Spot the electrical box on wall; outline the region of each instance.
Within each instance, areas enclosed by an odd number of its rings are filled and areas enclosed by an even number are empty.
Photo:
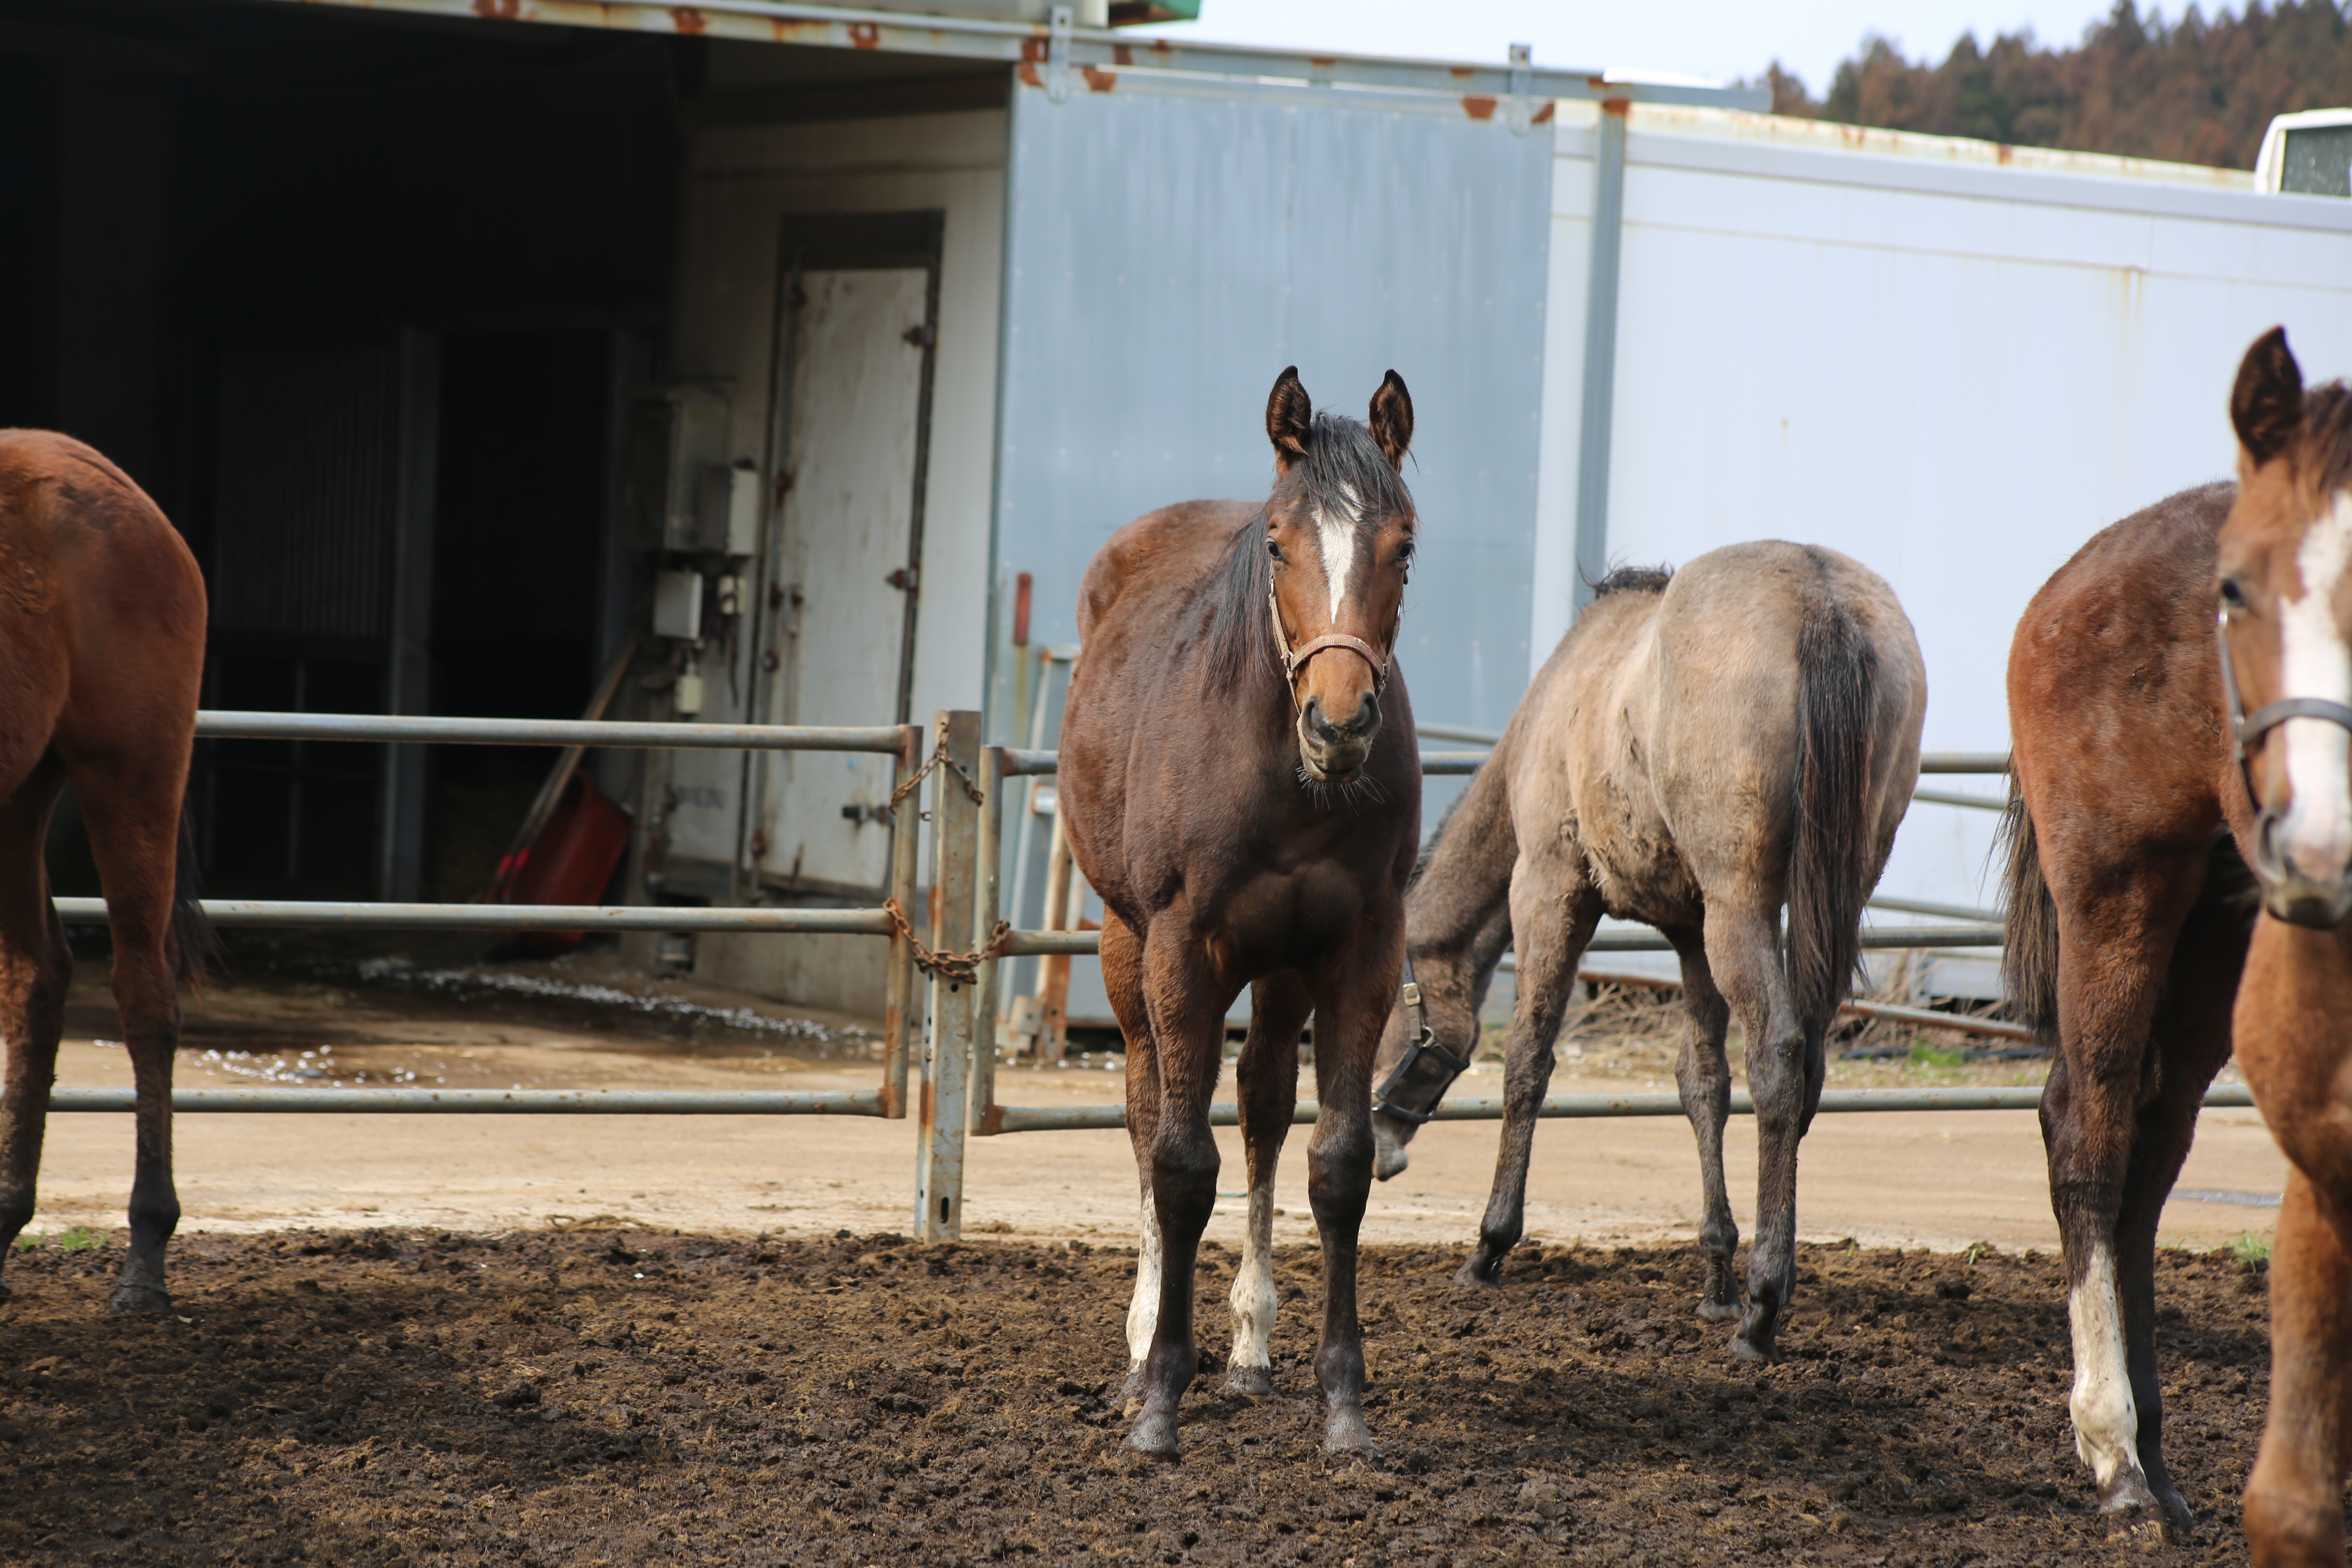
[[[700,573],[687,571],[663,571],[656,574],[652,621],[656,636],[689,641],[700,638],[705,578]]]
[[[632,411],[627,453],[625,502],[635,538],[641,548],[751,555],[755,550],[761,488],[756,467],[749,458],[730,461],[727,453],[729,399],[724,387],[707,384],[681,384],[641,395]]]

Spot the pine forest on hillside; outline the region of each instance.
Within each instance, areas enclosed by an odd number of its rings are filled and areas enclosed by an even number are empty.
[[[2194,5],[2171,23],[2157,9],[2141,15],[2133,0],[2117,0],[2113,11],[2073,47],[2044,47],[2030,33],[1998,35],[1989,47],[1964,34],[1940,65],[1909,61],[1884,37],[1867,37],[1858,57],[1840,63],[1825,98],[1813,100],[1802,81],[1774,64],[1760,83],[1772,89],[1775,112],[1854,124],[1999,142],[2245,169],[2252,168],[2265,128],[2274,114],[2315,108],[2352,107],[2352,0],[2282,0],[2205,18]]]

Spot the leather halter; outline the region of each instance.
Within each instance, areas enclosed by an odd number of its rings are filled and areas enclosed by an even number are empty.
[[[1347,634],[1330,633],[1311,640],[1295,651],[1291,647],[1280,613],[1276,594],[1269,589],[1268,605],[1275,639],[1281,660],[1286,687],[1292,697],[1295,710],[1299,708],[1296,687],[1297,671],[1317,654],[1333,647],[1346,648],[1365,659],[1374,672],[1376,696],[1383,689],[1389,674],[1390,658],[1361,639]],[[1396,629],[1392,626],[1391,637],[1391,650]]]
[[[2319,719],[2352,731],[2352,706],[2316,698],[2286,698],[2265,705],[2250,715],[2245,714],[2231,660],[2228,635],[2228,610],[2225,606],[2217,615],[2217,644],[2233,750],[2251,804],[2260,812],[2265,809],[2252,777],[2248,749],[2252,742],[2284,721],[2297,718]]]

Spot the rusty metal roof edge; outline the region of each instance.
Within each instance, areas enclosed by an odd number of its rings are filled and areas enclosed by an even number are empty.
[[[1045,66],[1053,35],[1049,25],[768,0],[640,0],[604,4],[595,0],[279,0],[288,3],[414,14],[949,57]],[[1138,37],[1108,29],[1074,28],[1068,34],[1066,62],[1071,68],[1139,69],[1242,79],[1266,78],[1500,99],[1521,93],[1534,100],[1569,100],[1691,105],[1750,110],[1768,107],[1769,94],[1758,89],[1610,80],[1604,72],[1330,52],[1268,49],[1242,44]]]

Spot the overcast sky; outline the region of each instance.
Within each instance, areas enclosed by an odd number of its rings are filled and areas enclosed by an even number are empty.
[[[1148,30],[1226,41],[1501,62],[1511,42],[1530,42],[1539,66],[1676,73],[1720,79],[1758,75],[1776,57],[1819,98],[1836,67],[1872,31],[1896,40],[1909,58],[1942,58],[1959,34],[1973,29],[1981,39],[2030,26],[2044,42],[2071,43],[2109,9],[2109,0],[1790,0],[1775,5],[1750,0],[1202,0],[1202,21]]]

